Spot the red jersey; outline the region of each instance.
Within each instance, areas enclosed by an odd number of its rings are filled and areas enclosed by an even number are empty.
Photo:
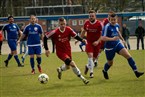
[[[3,38],[2,31],[0,31],[0,41],[3,41]]]
[[[64,31],[61,31],[59,27],[54,30],[50,32],[46,32],[46,36],[47,38],[51,37],[55,44],[56,48],[56,53],[58,57],[64,61],[66,58],[66,57],[70,57],[71,59],[71,49],[70,42],[69,42],[71,38],[71,37],[75,37],[77,35],[74,31],[74,29],[73,31],[70,27],[66,26]]]
[[[87,19],[84,25],[84,28],[87,32],[87,38],[86,36],[87,41],[92,43],[92,42],[96,41],[100,38],[102,31],[102,27],[103,29],[101,22],[97,20],[96,19],[94,23],[92,23],[88,20]]]
[[[106,17],[103,21],[103,24],[104,26],[109,23],[109,19],[107,18]]]

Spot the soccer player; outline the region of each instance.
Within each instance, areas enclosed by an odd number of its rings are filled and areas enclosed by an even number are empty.
[[[22,57],[21,56],[22,62],[24,64],[25,59],[28,54],[28,49],[26,49],[26,51]],[[38,23],[38,18],[36,16],[36,22],[34,23]],[[26,39],[27,42],[27,36],[26,36],[22,39]]]
[[[98,56],[97,57],[94,61],[95,68],[98,64],[98,59],[101,53],[104,49],[104,41],[101,41],[101,44]],[[107,26],[105,25],[109,23],[109,19],[110,15],[114,14],[114,11],[109,11],[108,16],[108,17],[103,20],[103,27]]]
[[[58,23],[59,21],[59,27],[54,30],[50,32],[46,32],[44,38],[43,38],[45,51],[46,57],[47,55],[47,58],[50,53],[49,48],[48,50],[47,39],[51,37],[53,40],[55,44],[56,48],[56,53],[59,59],[61,59],[65,64],[60,67],[57,68],[58,76],[59,79],[61,79],[62,73],[62,71],[64,71],[68,70],[71,66],[73,71],[84,83],[84,84],[88,84],[89,82],[90,81],[86,79],[82,76],[80,71],[73,60],[72,61],[71,50],[70,42],[69,42],[71,37],[73,37],[78,40],[82,42],[86,42],[85,39],[80,38],[69,26],[66,26],[66,20],[63,18],[59,18]]]
[[[112,14],[109,19],[110,23],[109,23],[104,27],[102,35],[101,40],[105,41],[105,52],[107,60],[106,64],[104,65],[104,69],[102,71],[104,75],[105,80],[106,79],[109,79],[108,73],[107,72],[109,69],[113,64],[113,60],[115,56],[116,51],[119,55],[121,55],[125,58],[126,58],[130,66],[134,72],[137,78],[144,74],[144,72],[138,72],[135,62],[132,57],[129,53],[127,49],[124,46],[119,39],[123,40],[124,41],[119,30],[119,25],[117,23],[117,18],[116,14]]]
[[[7,40],[9,47],[11,51],[11,52],[8,56],[6,60],[3,62],[5,62],[5,66],[8,67],[8,64],[13,55],[14,55],[14,57],[18,65],[18,67],[22,67],[24,66],[20,63],[17,53],[17,44],[18,32],[21,36],[22,33],[17,24],[14,23],[14,17],[13,16],[9,16],[8,19],[9,24],[7,24],[3,27],[3,31],[6,31],[7,33],[7,39],[9,40]]]
[[[86,75],[89,69],[90,71],[90,78],[91,78],[95,77],[93,75],[94,61],[97,57],[100,49],[100,45],[99,41],[101,36],[102,30],[102,26],[101,22],[96,19],[96,12],[94,10],[90,10],[89,13],[89,19],[85,21],[84,25],[84,29],[81,34],[81,37],[85,37],[83,36],[87,33],[86,39],[87,41],[86,48],[86,52],[88,56],[88,63],[85,67],[85,69],[84,74]]]
[[[37,24],[36,21],[36,16],[32,15],[30,17],[30,24],[27,25],[24,30],[23,33],[22,37],[20,37],[19,42],[26,36],[28,36],[27,42],[28,48],[28,53],[30,56],[30,62],[32,70],[31,73],[34,74],[35,74],[35,69],[34,65],[35,67],[34,63],[35,65],[34,60],[34,56],[36,53],[37,59],[36,58],[37,62],[37,66],[40,73],[42,72],[41,65],[40,67],[41,61],[41,49],[40,38],[44,37],[43,36],[43,30],[41,26],[42,25]]]

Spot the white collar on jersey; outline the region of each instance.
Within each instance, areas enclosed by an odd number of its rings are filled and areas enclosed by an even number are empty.
[[[61,31],[63,33],[65,31],[66,27],[65,26],[64,30],[61,30],[59,26],[60,33]]]
[[[88,21],[92,24],[94,24],[98,21],[96,19],[93,23],[90,21]]]

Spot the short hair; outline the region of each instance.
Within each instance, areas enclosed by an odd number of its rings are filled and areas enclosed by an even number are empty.
[[[96,13],[95,10],[89,10],[88,14],[89,12],[89,14],[92,13]]]
[[[114,17],[118,16],[114,13],[115,14],[111,14],[110,17]]]
[[[113,14],[115,14],[115,12],[113,11],[109,11],[108,14],[109,16]]]
[[[10,16],[8,16],[8,21],[10,18],[14,18],[12,15]]]
[[[57,20],[60,22],[65,21],[65,19],[66,18],[62,17]]]
[[[32,16],[37,17],[35,15],[30,15],[30,19]]]

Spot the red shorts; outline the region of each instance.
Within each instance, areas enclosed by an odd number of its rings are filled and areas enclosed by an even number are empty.
[[[86,52],[89,53],[93,53],[93,57],[96,58],[98,57],[96,56],[98,56],[101,44],[100,43],[96,46],[92,45],[92,43],[87,43],[86,46]]]
[[[67,58],[72,59],[71,54],[71,52],[56,52],[57,55],[59,59],[62,59],[60,60],[65,61]]]

